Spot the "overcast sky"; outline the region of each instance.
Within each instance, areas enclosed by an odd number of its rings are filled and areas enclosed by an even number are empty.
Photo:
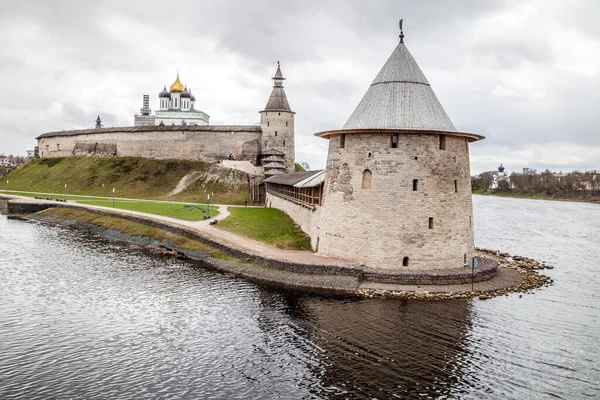
[[[341,128],[398,42],[398,18],[404,18],[405,42],[458,130],[487,136],[485,140],[471,145],[471,173],[494,169],[502,162],[510,172],[526,167],[556,170],[600,170],[600,0],[580,1],[521,0],[515,1],[470,0],[442,1],[261,1],[153,1],[10,1],[0,0],[0,88],[0,153],[24,154],[35,146],[35,136],[48,131],[92,127],[98,113],[106,126],[133,125],[133,114],[141,108],[142,94],[150,94],[151,108],[157,108],[159,92],[174,81],[177,72],[196,97],[196,108],[209,113],[211,124],[256,124],[270,93],[277,60],[281,61],[289,103],[296,113],[296,160],[308,162],[313,169],[325,166],[327,141],[312,135],[318,131]]]

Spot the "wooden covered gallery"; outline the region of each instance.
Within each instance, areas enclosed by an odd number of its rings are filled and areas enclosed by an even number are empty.
[[[322,197],[325,173],[323,170],[316,171],[296,172],[271,176],[263,181],[267,193],[284,199],[307,208],[313,209],[317,206],[322,204]]]

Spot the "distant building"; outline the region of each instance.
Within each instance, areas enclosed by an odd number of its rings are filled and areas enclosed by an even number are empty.
[[[162,159],[200,160],[211,163],[226,161],[236,168],[257,171],[257,166],[266,177],[294,171],[295,164],[294,143],[294,113],[290,107],[283,86],[284,78],[278,62],[271,92],[265,107],[260,111],[260,125],[209,125],[209,116],[205,113],[195,109],[195,96],[180,81],[178,76],[168,92],[166,88],[159,94],[159,110],[152,116],[149,104],[149,96],[145,94],[140,114],[134,116],[135,126],[113,127],[103,127],[101,119],[97,117],[95,128],[43,133],[36,138],[39,157],[102,156],[129,156]]]
[[[159,109],[152,116],[149,104],[149,95],[143,95],[143,103],[139,114],[134,114],[134,126],[169,125],[209,125],[209,116],[205,112],[195,109],[195,103],[196,99],[191,90],[182,84],[178,73],[175,81],[167,91],[166,84],[163,89],[159,94]]]
[[[134,126],[146,126],[155,125],[155,116],[151,115],[151,110],[149,107],[149,95],[145,94],[143,97],[143,105],[140,110],[140,114],[134,115]]]
[[[492,178],[492,181],[489,186],[487,190],[492,191],[500,189],[504,186],[501,182],[506,182],[510,188],[510,178],[505,171],[505,167],[501,163],[497,170],[498,171],[489,171]]]

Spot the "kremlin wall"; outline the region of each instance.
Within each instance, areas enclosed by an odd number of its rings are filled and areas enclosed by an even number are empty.
[[[147,96],[144,97],[144,104],[140,115],[135,116],[136,126],[103,128],[99,116],[96,122],[96,128],[77,130],[50,132],[38,136],[36,150],[38,156],[44,158],[78,156],[126,156],[165,159],[196,160],[215,163],[228,159],[232,155],[239,161],[249,162],[256,166],[262,166],[262,171],[266,177],[294,170],[295,163],[294,126],[294,114],[289,106],[283,86],[284,79],[279,64],[273,80],[274,85],[266,106],[261,112],[260,125],[208,125],[209,118],[206,113],[194,109],[195,99],[181,82],[178,74],[169,91],[165,89],[159,93],[160,109],[155,116],[150,115]],[[199,116],[199,121],[189,117]]]
[[[454,126],[404,42],[403,31],[399,42],[342,129],[316,133],[318,137],[330,141],[325,171],[294,172],[294,117],[283,89],[283,76],[278,64],[271,95],[261,115],[260,125],[248,126],[193,125],[186,122],[154,125],[45,133],[37,138],[39,155],[43,157],[58,157],[74,155],[123,156],[200,160],[218,163],[234,152],[238,158],[264,168],[265,205],[283,210],[310,236],[313,250],[322,256],[350,260],[388,277],[390,282],[410,282],[436,280],[442,283],[456,283],[474,279],[463,267],[475,256],[472,211],[469,154],[469,143],[484,138],[476,134],[460,132]],[[188,91],[177,78],[169,92],[160,92],[161,108],[181,106],[181,95]],[[497,266],[479,269],[476,280],[492,278]],[[146,105],[141,112],[149,115]],[[185,101],[184,107],[194,107]]]

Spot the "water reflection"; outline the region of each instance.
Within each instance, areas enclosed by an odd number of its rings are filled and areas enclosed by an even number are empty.
[[[600,242],[600,210],[599,206],[484,198],[474,199],[478,245],[536,257],[557,266],[550,274],[557,284],[529,295],[479,301],[421,302],[327,298],[265,288],[226,274],[218,273],[189,262],[153,256],[140,249],[71,230],[0,219],[0,399],[93,398],[165,398],[182,399],[261,398],[493,398],[599,398],[600,362],[597,351],[600,335],[597,259]]]
[[[386,301],[376,300],[339,300],[292,296],[284,298],[288,312],[297,320],[301,320],[308,329],[315,347],[314,355],[320,361],[312,367],[313,373],[321,379],[322,389],[332,397],[340,395],[350,398],[361,398],[370,393],[377,397],[388,398],[394,396],[428,398],[451,395],[460,379],[466,357],[464,344],[469,327],[469,303],[465,301],[435,302]]]

